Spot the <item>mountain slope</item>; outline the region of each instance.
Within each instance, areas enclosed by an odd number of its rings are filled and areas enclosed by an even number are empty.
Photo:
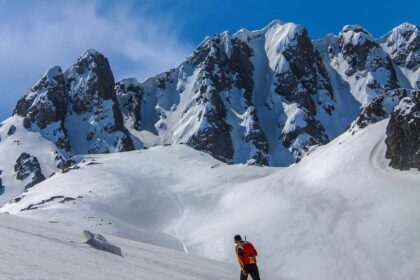
[[[242,165],[227,165],[205,154],[184,146],[157,147],[147,150],[120,154],[94,155],[79,159],[78,168],[57,174],[32,188],[17,202],[6,205],[0,210],[37,219],[48,220],[153,243],[224,261],[236,262],[232,251],[232,236],[237,233],[246,234],[259,250],[261,270],[267,274],[288,279],[364,279],[368,280],[415,279],[420,270],[420,240],[418,234],[420,188],[420,174],[414,170],[402,172],[388,167],[389,162],[385,157],[385,132],[388,119],[366,127],[353,135],[347,132],[311,153],[299,163],[286,168],[264,168]]]
[[[66,280],[81,279],[85,280],[102,279],[151,279],[155,280],[176,279],[182,280],[193,279],[236,279],[238,271],[233,266],[202,258],[190,256],[182,253],[124,239],[108,236],[107,239],[121,247],[124,257],[120,257],[106,252],[96,250],[86,244],[77,244],[84,241],[81,232],[64,227],[2,214],[0,218],[0,232],[1,240],[0,253],[3,257],[0,273],[2,279],[49,279]]]

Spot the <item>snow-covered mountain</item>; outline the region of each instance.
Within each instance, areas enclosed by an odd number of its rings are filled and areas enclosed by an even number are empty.
[[[203,151],[224,162],[277,166],[287,166],[300,160],[316,147],[327,143],[345,131],[349,126],[361,128],[374,121],[365,121],[366,114],[377,107],[378,100],[419,88],[420,44],[418,27],[407,23],[402,24],[377,40],[359,25],[346,25],[338,35],[329,35],[320,40],[312,41],[304,27],[298,24],[273,21],[263,29],[255,31],[242,29],[233,34],[226,32],[207,37],[184,62],[176,68],[148,79],[140,84],[135,78],[124,79],[115,83],[108,60],[95,50],[88,50],[79,57],[75,64],[63,73],[60,67],[50,69],[17,104],[12,117],[0,123],[0,155],[8,155],[0,158],[1,202],[6,202],[56,172],[73,164],[72,156],[90,153],[102,153],[128,151],[158,145],[183,143],[198,150]],[[387,103],[386,109],[377,120],[387,118],[400,100]]]
[[[409,26],[413,31],[410,35],[408,47],[399,41],[389,41],[386,48],[383,42],[385,37],[376,39],[360,26],[345,26],[338,36],[330,35],[323,39],[312,42],[304,26],[274,21],[261,30],[251,31],[242,29],[233,34],[226,32],[207,37],[180,66],[140,83],[132,79],[121,81],[135,91],[117,91],[127,100],[136,101],[121,103],[127,126],[141,133],[132,132],[145,143],[169,144],[184,143],[196,149],[207,152],[218,159],[229,163],[252,162],[263,165],[286,166],[301,159],[314,146],[327,143],[343,132],[356,118],[364,106],[368,105],[374,98],[396,88],[417,89],[413,76],[417,78],[419,64],[415,62],[420,50],[418,44],[418,27],[404,24],[391,31],[397,35],[404,33],[404,26]],[[404,50],[409,62],[398,67],[395,62],[395,49]]]
[[[72,164],[71,156],[80,154],[118,152],[127,151],[142,147],[139,141],[134,138],[125,127],[114,86],[114,79],[107,59],[101,54],[93,50],[88,50],[78,59],[76,63],[63,73],[60,67],[54,67],[46,72],[42,78],[35,84],[27,94],[18,101],[12,117],[1,123],[0,128],[0,166],[2,183],[6,188],[5,193],[0,200],[9,199],[61,169],[65,168]]]
[[[379,39],[377,41],[390,56],[396,66],[396,70],[399,75],[400,84],[404,87],[420,89],[420,32],[418,27],[409,23],[405,23],[398,26],[388,33]]]

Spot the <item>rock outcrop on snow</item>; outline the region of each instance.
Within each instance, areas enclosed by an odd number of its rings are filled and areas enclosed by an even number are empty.
[[[7,136],[11,136],[15,134],[17,128],[15,127],[17,126],[11,125],[9,128],[8,133],[7,131]]]
[[[25,186],[26,190],[31,187],[44,180],[45,180],[45,176],[42,173],[40,165],[37,158],[32,156],[27,153],[22,153],[20,157],[16,161],[14,168],[15,173],[16,171],[16,176],[17,180],[24,181],[26,185]]]
[[[420,91],[416,90],[403,89],[399,88],[388,92],[373,99],[373,101],[363,108],[360,114],[352,124],[349,130],[354,133],[370,124],[372,124],[382,120],[388,118],[402,99],[406,97],[410,97],[414,94],[420,93]]]
[[[131,78],[122,80],[116,83],[115,88],[116,94],[118,98],[118,103],[120,107],[125,123],[129,127],[140,131],[141,123],[141,105],[143,92],[139,82],[135,78]]]
[[[390,166],[403,170],[407,170],[414,167],[420,171],[420,91],[415,91],[412,96],[403,98],[391,115],[389,123],[387,127],[387,137],[385,141],[387,147],[386,154],[386,158],[390,159]]]
[[[87,239],[86,243],[96,249],[104,251],[121,256],[122,256],[121,248],[107,241],[105,237],[102,235],[97,233],[93,233],[87,230],[83,230],[83,234]]]

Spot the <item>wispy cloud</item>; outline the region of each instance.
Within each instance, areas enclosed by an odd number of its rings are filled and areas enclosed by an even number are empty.
[[[170,16],[148,16],[140,10],[136,14],[131,11],[128,2],[121,1],[106,12],[100,10],[100,2],[91,1],[0,1],[0,118],[4,119],[11,111],[17,99],[25,93],[40,77],[46,70],[57,64],[67,69],[85,49],[94,48],[101,52],[108,57],[117,79],[132,76],[142,79],[177,66],[188,54],[192,50],[192,46],[177,38],[177,26]]]

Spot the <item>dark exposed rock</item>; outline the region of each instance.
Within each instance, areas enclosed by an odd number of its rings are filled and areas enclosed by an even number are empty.
[[[66,158],[65,158],[60,154],[56,151],[55,154],[55,160],[57,163],[56,167],[62,170],[63,170],[71,166],[76,163],[72,157]]]
[[[384,43],[385,48],[387,49],[389,54],[393,60],[397,65],[406,67],[410,70],[415,72],[420,66],[420,33],[419,28],[415,25],[407,23],[403,23],[395,28],[390,32],[383,37],[379,41]]]
[[[7,203],[16,203],[22,200],[25,196],[24,194],[20,194],[20,195],[14,198]]]
[[[329,142],[328,136],[326,135],[323,127],[318,120],[309,114],[305,114],[304,121],[306,122],[306,126],[298,126],[293,130],[289,132],[284,134],[283,139],[283,143],[285,147],[289,148],[297,163],[303,158],[311,146],[324,144]],[[304,136],[302,138],[298,138],[299,134]],[[310,137],[305,137],[304,135],[308,135]]]
[[[236,38],[232,39],[232,52],[230,58],[228,67],[230,72],[237,73],[234,83],[237,88],[244,90],[244,97],[247,105],[250,106],[252,103],[252,94],[254,87],[253,75],[254,67],[249,58],[254,55],[253,50],[244,42]]]
[[[101,54],[94,50],[87,50],[65,74],[67,93],[72,110],[67,113],[81,115],[87,113],[91,116],[91,121],[98,123],[103,123],[103,127],[100,128],[100,131],[96,130],[94,134],[97,141],[93,142],[87,152],[90,153],[105,153],[110,152],[108,146],[112,146],[119,151],[127,151],[134,150],[134,144],[127,129],[124,124],[124,120],[118,104],[118,99],[115,90],[114,78],[107,58]],[[104,140],[102,134],[109,133],[119,132],[119,136],[115,135],[114,143],[109,143]],[[112,121],[105,123],[105,119],[112,119]],[[88,134],[93,130],[85,132]],[[91,139],[94,139],[92,134]]]
[[[142,88],[135,78],[130,79],[125,79],[120,81],[116,83],[115,88],[116,94],[118,98],[120,109],[126,121],[126,124],[131,125],[135,130],[140,130],[141,126],[141,105],[143,92]]]
[[[362,129],[368,125],[372,124],[389,117],[393,111],[395,106],[397,106],[402,99],[406,97],[410,97],[414,93],[420,91],[416,91],[407,89],[395,89],[377,97],[373,99],[374,100],[364,107],[362,111],[357,118],[352,124],[349,130],[354,134],[358,129]]]
[[[269,149],[268,142],[266,136],[259,126],[259,121],[257,113],[255,108],[252,106],[248,108],[248,118],[247,122],[246,131],[244,137],[245,142],[250,142],[256,148],[254,154],[249,156],[255,160],[256,165],[269,165],[269,155],[268,157]]]
[[[194,52],[190,59],[194,66],[203,68],[202,75],[202,79],[208,78],[218,92],[228,91],[236,87],[243,90],[244,97],[248,105],[250,105],[252,100],[252,94],[254,85],[253,76],[254,66],[250,61],[250,57],[253,56],[253,51],[249,46],[249,45],[237,38],[231,38],[230,34],[224,33],[210,38],[203,42]],[[227,37],[231,45],[231,53],[227,53],[223,46],[222,40],[226,39]]]
[[[56,196],[53,196],[47,199],[45,199],[38,203],[31,204],[24,208],[20,210],[21,212],[24,211],[34,210],[38,208],[40,206],[49,202],[55,201],[56,200],[60,200],[57,202],[62,203],[64,203],[70,201],[75,201],[76,199],[72,197],[67,197],[60,195]],[[15,201],[13,202],[17,202],[19,201]]]
[[[298,104],[298,108],[305,114],[304,120],[307,124],[303,127],[298,127],[283,134],[283,145],[290,149],[296,160],[300,159],[309,146],[317,144],[326,144],[329,140],[322,125],[316,118],[317,111],[314,99],[316,94],[322,94],[331,102],[324,102],[322,109],[330,116],[334,108],[334,96],[327,72],[322,62],[321,54],[314,48],[305,28],[302,28],[294,34],[295,45],[291,44],[281,53],[287,60],[289,66],[287,70],[276,74],[276,92],[280,95],[285,97],[288,102]],[[300,140],[297,138],[305,134],[309,135],[310,139]],[[295,146],[298,142],[302,142]]]
[[[388,73],[389,76],[385,84],[380,84],[377,80],[373,80],[366,85],[374,91],[383,89],[385,91],[391,90],[399,87],[398,81],[394,67],[393,67],[391,59],[373,39],[371,35],[364,29],[357,25],[346,25],[340,33],[338,41],[342,56],[347,62],[349,66],[345,72],[346,76],[352,76],[356,74],[356,79],[360,79],[361,77],[365,77],[367,72],[374,72],[380,68],[384,68]]]
[[[111,100],[117,103],[117,98],[114,89],[114,78],[107,58],[95,50],[87,50],[70,69],[66,71],[67,89],[69,91],[69,95],[73,111],[77,113],[92,112],[96,107],[100,107],[102,100]],[[88,77],[85,79],[77,79],[84,75]]]
[[[43,129],[50,124],[56,122],[62,122],[65,116],[67,103],[64,91],[65,87],[64,77],[60,67],[55,67],[51,69],[34,85],[29,93],[18,101],[14,113],[24,118],[23,124],[25,128],[30,128],[34,122],[40,129]],[[38,101],[34,102],[36,98]]]
[[[385,141],[387,147],[386,154],[386,158],[390,159],[390,166],[397,169],[403,170],[407,170],[414,167],[420,171],[420,92],[417,91],[413,93],[411,97],[407,97],[403,98],[392,114],[389,121],[386,132],[387,137]]]
[[[172,70],[163,73],[157,78],[157,82],[156,86],[161,90],[165,90],[167,88],[167,84],[169,83],[173,83],[175,81],[171,79],[172,75],[175,71],[175,69],[170,69]]]
[[[330,99],[334,99],[333,92],[325,67],[323,66],[322,59],[318,51],[314,48],[305,28],[300,32],[296,33],[296,46],[288,46],[282,53],[288,62],[290,70],[287,72],[283,72],[277,75],[278,79],[276,91],[279,95],[285,96],[288,101],[298,103],[308,110],[311,115],[315,115],[316,111],[314,102],[311,97],[320,90],[325,90]],[[327,110],[331,110],[333,108],[324,108]]]
[[[63,74],[59,66],[49,70],[35,85],[28,94],[19,100],[13,114],[23,117],[23,126],[33,131],[39,131],[44,138],[54,143],[60,152],[61,161],[75,153],[98,153],[114,151],[129,151],[135,148],[130,134],[124,124],[114,87],[114,79],[107,59],[101,54],[93,50],[88,50],[80,57],[76,63]],[[71,147],[71,142],[82,143],[79,137],[83,137],[85,131],[86,147]],[[80,126],[74,131],[76,126],[75,122],[83,121],[86,125]],[[77,118],[78,114],[82,117]],[[113,134],[111,139],[110,134]]]
[[[13,113],[22,117],[23,117],[23,125],[25,128],[34,130],[39,129],[43,136],[55,143],[58,148],[65,153],[69,153],[71,150],[71,145],[64,125],[64,121],[67,108],[67,102],[65,92],[65,81],[60,67],[53,67],[33,86],[30,92],[19,100]],[[52,128],[46,129],[49,125],[55,124]],[[32,126],[35,124],[36,128]]]
[[[410,78],[411,88],[420,89],[420,75],[419,71],[420,65],[420,31],[418,26],[408,23],[403,23],[395,28],[377,41],[389,54],[395,64],[407,71],[412,72],[412,77]]]
[[[113,244],[112,244],[105,239],[105,237],[100,234],[89,232],[91,231],[84,230],[83,233],[84,235],[87,239],[86,243],[96,249],[112,253],[118,255],[122,257],[122,253],[121,248]]]
[[[70,171],[71,170],[75,170],[80,169],[80,166],[76,165],[74,165],[72,166],[66,167],[62,169],[62,173],[66,173]]]
[[[228,100],[231,94],[231,90],[235,88],[242,90],[242,94],[245,105],[252,106],[252,93],[254,88],[253,75],[254,67],[249,58],[253,55],[253,50],[244,42],[236,38],[231,37],[229,33],[223,33],[210,38],[203,42],[194,52],[190,59],[191,63],[196,67],[200,67],[201,71],[197,83],[200,84],[200,95],[197,99],[197,103],[204,104],[202,118],[204,123],[211,124],[193,134],[191,138],[186,141],[186,144],[198,150],[204,151],[208,152],[218,159],[227,162],[231,162],[234,152],[232,141],[230,133],[232,129],[231,125],[226,122],[227,111],[220,94],[225,91]],[[244,139],[249,142],[255,142],[258,146],[261,139],[261,145],[264,149],[268,149],[267,142],[262,139],[263,132],[258,127],[258,122],[256,114],[254,114],[253,132],[259,130],[261,138],[259,140],[256,134],[244,135]],[[268,164],[268,159],[262,154],[266,151],[261,151],[254,155],[261,164]],[[226,49],[223,44],[228,40],[230,48]],[[206,84],[210,81],[210,85]]]
[[[9,136],[15,135],[14,134],[16,131],[16,126],[12,125],[11,125],[7,133],[8,137]]]
[[[225,122],[226,113],[226,109],[221,99],[216,90],[212,89],[205,90],[208,94],[208,100],[206,97],[200,98],[198,102],[202,102],[205,108],[205,114],[201,115],[204,124],[209,123],[199,130],[185,143],[188,145],[198,150],[207,152],[216,158],[223,161],[228,162],[233,158],[233,147],[230,136],[231,126]],[[204,89],[204,87],[200,88]]]
[[[25,187],[25,190],[45,180],[45,176],[42,174],[40,165],[36,157],[34,157],[26,153],[22,153],[16,161],[14,166],[14,170],[16,173],[16,178],[22,181],[27,179],[31,176],[30,181]]]

